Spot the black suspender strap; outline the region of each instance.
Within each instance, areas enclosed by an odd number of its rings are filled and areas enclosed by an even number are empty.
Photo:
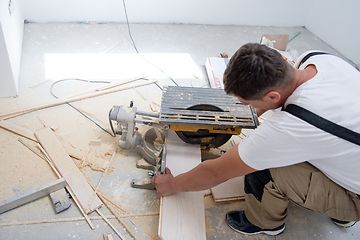
[[[360,145],[360,134],[344,127],[330,121],[308,110],[294,104],[289,104],[285,107],[283,107],[282,111],[285,111],[322,130],[343,139],[358,145]],[[300,62],[298,68],[307,60],[312,56],[316,55],[329,54],[324,52],[311,52],[305,56]]]
[[[301,65],[307,60],[311,57],[315,55],[329,54],[325,52],[311,52],[305,56],[300,62],[298,67],[299,69]]]
[[[334,135],[338,137],[346,140],[355,144],[360,145],[360,134],[330,121],[319,116],[314,113],[294,104],[290,104],[283,108],[282,110],[287,112],[295,116],[316,127]]]

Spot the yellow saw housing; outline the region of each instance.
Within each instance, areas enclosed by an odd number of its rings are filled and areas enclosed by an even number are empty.
[[[219,133],[235,135],[235,134],[238,135],[241,133],[242,128],[231,128],[221,129],[214,127],[195,126],[177,125],[170,125],[170,130],[176,131],[197,132],[201,129],[203,129],[207,130],[211,133]]]

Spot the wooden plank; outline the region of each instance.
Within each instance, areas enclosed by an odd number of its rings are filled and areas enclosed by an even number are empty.
[[[115,156],[117,151],[115,150],[105,170],[94,191],[88,203],[86,208],[88,209],[90,206],[93,200],[96,195],[101,183],[103,180]]]
[[[100,194],[99,196],[104,203],[105,205],[109,210],[125,228],[132,237],[135,240],[139,240],[136,236],[131,230],[125,223],[121,218],[121,215],[118,215],[111,205],[106,201],[108,201],[105,197]]]
[[[25,114],[35,111],[55,106],[61,105],[67,103],[78,101],[103,95],[113,93],[130,89],[137,87],[148,85],[157,82],[155,81],[147,81],[144,83],[138,84],[135,86],[124,87],[122,88],[110,89],[106,90],[78,96],[72,97],[68,97],[61,99],[56,100],[49,103],[39,105],[28,108],[7,113],[0,115],[0,119],[2,120],[11,118]]]
[[[160,206],[159,235],[163,240],[206,240],[205,214],[203,192],[199,191],[197,192],[188,192],[178,193],[162,198]],[[166,164],[175,176],[188,171],[198,165],[201,161],[201,157],[200,146],[184,143],[173,131],[169,131],[166,141],[167,141],[166,158]]]
[[[240,176],[242,177],[237,177],[229,180],[216,186],[212,188],[211,189],[212,194],[215,202],[220,202],[236,200],[240,200],[245,198],[244,185],[244,176]]]
[[[63,147],[60,142],[52,131],[48,128],[45,128],[34,133],[38,140],[47,153],[54,164],[60,173],[65,179],[69,187],[78,200],[80,205],[82,209],[87,214],[95,210],[100,207],[102,203],[99,198],[95,196],[88,210],[86,208],[94,192],[84,176],[75,164]]]
[[[96,211],[103,219],[114,231],[119,237],[121,240],[125,239],[121,234],[109,220],[103,215],[99,209],[96,209]]]
[[[24,144],[27,148],[33,152],[48,163],[58,177],[61,178],[61,175],[50,160],[49,156],[47,156],[46,152],[40,144],[38,142],[37,144],[42,154],[40,154],[34,149],[28,145],[24,143],[20,138],[19,140],[20,142]],[[79,203],[76,197],[70,188],[66,184],[66,188],[72,197],[76,205],[77,206],[87,222],[91,228],[91,229],[95,229],[95,227],[92,223],[89,218],[85,213]]]
[[[48,223],[70,222],[78,221],[82,221],[86,220],[85,217],[77,217],[73,218],[65,218],[51,219],[35,220],[16,222],[18,221],[4,222],[0,222],[0,227],[10,226],[25,225],[39,224]],[[155,216],[159,215],[159,212],[148,212],[150,213],[130,214],[124,214],[119,216],[111,215],[104,216],[108,219],[114,219],[118,217],[122,218],[135,217],[151,216]],[[104,219],[100,216],[94,216],[90,217],[87,217],[91,220],[99,220]]]
[[[10,210],[16,208],[25,204],[43,197],[48,195],[53,192],[65,187],[66,183],[64,178],[61,178],[49,183],[33,189],[15,196],[0,202],[0,214]]]
[[[22,136],[26,138],[36,142],[37,141],[35,137],[33,132],[29,130],[18,126],[14,124],[4,120],[1,120],[0,123],[0,127],[11,132],[16,134],[20,136]]]
[[[112,233],[110,232],[106,232],[108,233],[104,233],[103,236],[104,240],[113,240]]]

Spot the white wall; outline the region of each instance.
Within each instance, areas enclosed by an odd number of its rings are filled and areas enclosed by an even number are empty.
[[[360,0],[304,0],[300,1],[278,0],[195,0],[125,0],[128,15],[130,23],[183,23],[229,25],[274,26],[305,26],[311,31],[359,66],[360,64],[360,46],[358,45],[360,16],[358,12],[360,8]],[[122,0],[63,0],[59,1],[51,0],[20,0],[23,6],[25,20],[37,22],[55,22],[86,21],[109,22],[126,22]]]
[[[15,96],[18,94],[18,87],[21,58],[23,31],[24,23],[21,10],[20,5],[18,1],[12,1],[9,12],[9,0],[0,0],[0,97],[4,97]]]
[[[360,44],[358,44],[360,37],[360,13],[360,0],[344,0],[340,1],[330,0],[304,0],[300,1],[278,0],[190,0],[125,0],[126,7],[130,23],[182,23],[228,25],[273,26],[304,26],[340,52],[360,68]],[[108,22],[126,22],[122,0],[0,0],[0,97],[17,95],[23,33],[23,20],[38,22],[72,22],[85,21]],[[10,9],[13,14],[9,14],[9,1],[13,4]]]
[[[360,69],[360,0],[354,0],[330,1],[328,0],[313,0],[311,5],[309,7],[306,20],[304,23],[308,30],[315,34],[356,64]]]
[[[142,22],[151,23],[185,23],[208,24],[260,25],[261,26],[301,26],[300,15],[305,9],[304,5],[297,6],[296,11],[290,7],[288,0],[258,0],[256,1],[248,0],[145,0],[125,0],[129,21],[138,23]],[[59,1],[49,0],[22,0],[25,19],[36,22],[64,22],[75,21],[126,22],[122,0],[63,0]]]

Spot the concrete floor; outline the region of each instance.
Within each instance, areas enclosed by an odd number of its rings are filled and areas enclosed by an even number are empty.
[[[314,49],[326,51],[341,57],[343,56],[320,39],[302,27],[283,28],[267,27],[191,25],[131,24],[131,32],[137,48],[143,58],[134,51],[126,24],[97,24],[59,23],[44,24],[30,23],[25,25],[19,96],[15,98],[0,98],[0,114],[45,103],[55,99],[50,93],[51,85],[57,80],[69,78],[79,78],[89,80],[100,80],[112,82],[122,79],[145,76],[158,80],[159,86],[174,85],[169,76],[181,86],[208,87],[204,68],[206,57],[216,57],[223,52],[227,52],[230,56],[242,45],[248,42],[259,42],[262,33],[283,34],[293,35],[300,31],[299,35],[288,43],[288,49],[297,51],[299,55],[305,51]],[[102,239],[102,234],[111,231],[115,240],[119,238],[103,220],[93,220],[96,229],[92,231],[85,221],[74,221],[82,215],[74,204],[66,212],[55,214],[49,198],[45,197],[36,201],[0,215],[0,239]],[[290,204],[285,233],[275,237],[264,235],[244,236],[231,230],[224,221],[224,216],[227,211],[244,208],[244,202],[215,203],[211,195],[205,197],[207,236],[208,240],[227,239],[360,239],[360,225],[347,229],[338,228],[328,218]],[[134,164],[142,157],[136,152],[123,150],[118,153],[113,162],[113,171],[103,179],[100,190],[130,214],[156,213],[150,216],[124,217],[124,222],[139,239],[157,239],[159,199],[154,191],[134,189],[130,187],[132,179],[146,177],[146,171],[137,169]],[[57,178],[46,163],[19,143],[17,136],[0,128],[0,183],[0,201],[47,183]],[[100,149],[91,148],[91,152],[107,148],[114,151],[118,137],[114,138],[101,130],[67,105],[63,105],[41,110],[7,120],[31,131],[40,130],[43,126],[40,120],[56,127],[56,133],[62,140],[85,152],[89,149],[89,140],[100,139],[102,143]],[[161,99],[161,90],[155,84],[81,101],[73,105],[85,112],[108,130],[108,113],[112,106],[127,104],[133,99],[135,106],[144,111],[151,111],[149,105],[153,102],[159,104]],[[106,84],[91,84],[80,82],[66,81],[54,85],[53,91],[59,98],[71,95],[88,88],[101,86]],[[92,184],[97,185],[103,173],[86,168],[86,172]],[[131,239],[125,228],[114,219],[109,219],[126,239]],[[65,222],[29,224],[29,220],[69,219]],[[110,214],[106,206],[99,209],[106,215]],[[139,126],[140,132],[144,131],[147,127]],[[12,226],[4,226],[3,223],[12,223]],[[104,154],[104,158],[109,159],[109,155]],[[95,212],[89,216],[98,216]],[[20,225],[14,225],[18,222],[24,222]]]

